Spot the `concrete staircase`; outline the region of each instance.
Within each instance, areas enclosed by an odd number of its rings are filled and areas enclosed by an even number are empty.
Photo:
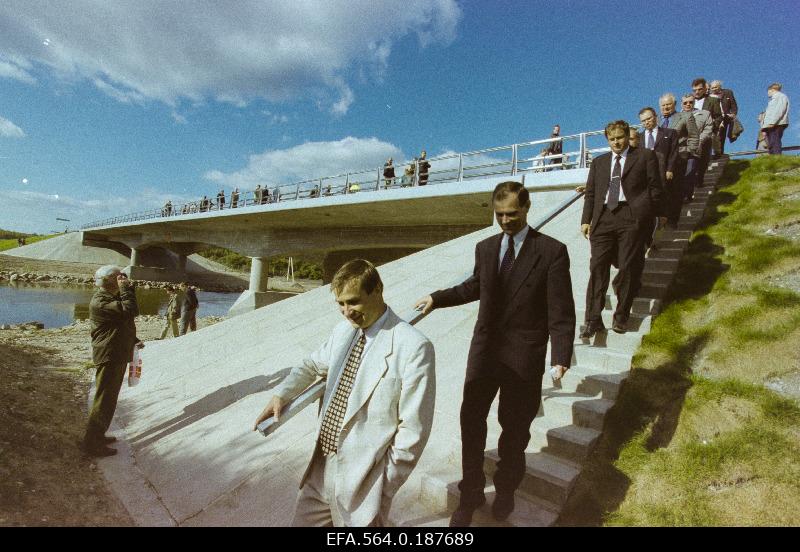
[[[497,522],[491,517],[490,506],[494,498],[494,487],[486,487],[487,504],[478,510],[473,517],[473,526],[549,526],[556,523],[587,458],[602,435],[606,415],[613,406],[631,369],[631,361],[644,335],[649,332],[652,320],[661,310],[663,298],[673,279],[680,259],[688,246],[693,230],[702,219],[708,201],[723,171],[727,157],[710,164],[703,187],[696,189],[693,201],[684,205],[677,229],[664,230],[657,237],[656,248],[646,260],[642,288],[634,303],[628,333],[601,332],[590,341],[577,338],[571,368],[560,382],[554,386],[548,374],[544,375],[541,409],[532,426],[525,477],[515,496],[515,510],[505,522]],[[429,467],[413,482],[414,490],[398,496],[392,510],[391,523],[401,526],[446,526],[458,502],[457,482],[460,478],[460,439],[451,435],[448,445],[453,451],[445,462]],[[586,281],[588,277],[588,256],[582,264],[571,247],[573,286],[578,319],[577,337],[581,329]],[[490,413],[487,447],[494,447],[500,432],[495,402]],[[496,449],[486,452],[485,470],[489,483],[498,459]],[[609,329],[616,298],[609,294],[603,319]],[[455,403],[449,409],[457,410]]]

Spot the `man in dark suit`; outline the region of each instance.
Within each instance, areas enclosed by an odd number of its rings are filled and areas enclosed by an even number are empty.
[[[662,225],[667,220],[663,217],[662,188],[656,155],[647,148],[629,148],[629,124],[619,119],[606,125],[605,134],[612,151],[599,157],[592,163],[587,181],[580,230],[591,242],[590,276],[586,296],[585,326],[580,338],[588,339],[605,329],[601,318],[609,282],[611,262],[616,259],[619,272],[614,281],[618,300],[612,327],[616,333],[625,333],[632,302],[640,286],[644,257],[645,230],[649,227],[651,217],[658,215]]]
[[[701,155],[698,167],[698,176],[697,178],[698,186],[704,186],[704,176],[710,161],[713,147],[715,157],[719,155],[718,133],[723,119],[722,110],[719,99],[708,94],[708,86],[705,79],[701,78],[697,78],[692,83],[692,90],[695,100],[694,108],[697,110],[704,110],[709,112],[712,120],[712,140],[704,144],[702,148]]]
[[[676,218],[667,221],[672,224],[676,224],[682,197],[682,190],[675,186],[676,182],[674,177],[678,158],[678,135],[675,130],[668,128],[659,128],[656,112],[653,107],[646,107],[639,111],[639,119],[643,126],[643,130],[639,134],[639,145],[653,151],[657,156],[659,167],[659,171],[664,191],[663,201],[664,205],[662,210],[667,217],[671,214]],[[674,205],[676,201],[678,205],[677,214]]]
[[[476,244],[474,274],[458,286],[435,292],[416,303],[424,312],[480,300],[479,312],[470,348],[461,409],[462,473],[460,502],[450,521],[451,526],[469,526],[473,512],[485,502],[484,454],[487,432],[487,416],[495,395],[500,391],[498,417],[502,430],[498,446],[500,460],[493,479],[497,494],[491,511],[497,520],[505,520],[514,509],[514,492],[522,481],[525,470],[525,450],[530,438],[530,426],[539,409],[548,338],[551,344],[552,378],[559,379],[571,363],[575,328],[575,312],[569,270],[569,256],[565,245],[527,226],[527,215],[531,205],[528,192],[519,182],[504,182],[497,185],[492,196],[495,216],[503,232]]]
[[[667,128],[675,130],[677,134],[678,153],[674,165],[672,184],[672,190],[676,193],[677,197],[667,199],[668,210],[666,214],[669,223],[677,224],[686,188],[686,179],[687,165],[692,154],[689,147],[690,137],[695,137],[695,142],[699,144],[697,137],[699,133],[695,119],[688,113],[676,111],[676,99],[673,93],[665,93],[660,97],[659,102],[662,118],[661,128]]]
[[[715,80],[710,83],[710,96],[715,97],[719,99],[722,113],[722,119],[718,134],[718,138],[719,148],[716,153],[718,156],[724,154],[724,148],[725,140],[731,126],[738,113],[738,106],[732,89],[724,89],[722,81]]]

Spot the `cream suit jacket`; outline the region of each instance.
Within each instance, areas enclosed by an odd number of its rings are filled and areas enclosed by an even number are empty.
[[[336,501],[346,526],[367,526],[379,513],[386,518],[393,496],[408,477],[416,464],[428,439],[433,419],[435,395],[435,359],[433,346],[427,338],[389,309],[385,323],[364,354],[348,402],[337,447]],[[327,382],[317,429],[318,438],[323,416],[333,395],[356,331],[346,319],[335,327],[327,341],[298,367],[294,368],[277,389],[275,394],[287,401],[320,378]],[[309,474],[313,456],[300,483],[301,488]]]

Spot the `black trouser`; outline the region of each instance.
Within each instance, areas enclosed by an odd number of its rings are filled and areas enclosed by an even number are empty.
[[[666,214],[669,222],[673,224],[677,223],[680,217],[681,210],[684,196],[685,186],[684,180],[686,171],[687,159],[678,156],[676,159],[673,171],[673,180],[665,182],[666,210]]]
[[[711,157],[712,144],[707,142],[701,149],[701,156],[698,161],[697,170],[697,177],[696,186],[701,187],[705,186],[704,179]]]
[[[473,378],[465,382],[463,400],[460,413],[462,448],[462,468],[463,478],[459,485],[461,493],[461,505],[474,506],[482,501],[486,480],[484,470],[484,455],[487,433],[487,417],[492,403],[499,389],[500,395],[498,413],[498,419],[502,430],[498,445],[499,462],[493,479],[497,493],[512,493],[519,485],[525,473],[525,450],[530,439],[530,426],[539,409],[541,397],[541,373],[532,381],[525,380],[503,364],[497,363],[489,375]]]
[[[610,266],[615,259],[619,270],[615,280],[616,293],[618,299],[614,319],[622,323],[627,321],[633,301],[641,286],[641,277],[644,265],[644,246],[648,224],[643,224],[636,220],[628,204],[622,203],[613,212],[605,207],[590,235],[591,258],[590,263],[590,279],[587,287],[585,323],[602,324],[602,310],[604,309],[610,276]]]
[[[782,138],[786,125],[778,125],[765,129],[765,132],[767,136],[768,150],[770,154],[778,155],[782,155]]]
[[[95,394],[86,429],[85,440],[87,444],[98,444],[110,425],[116,408],[118,397],[125,374],[127,362],[105,362],[96,365],[96,373]]]

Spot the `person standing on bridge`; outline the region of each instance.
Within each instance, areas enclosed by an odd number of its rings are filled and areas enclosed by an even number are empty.
[[[231,202],[230,207],[233,209],[237,208],[238,204],[239,196],[239,189],[237,186],[231,194]]]
[[[226,201],[224,190],[225,189],[221,189],[217,195],[217,204],[218,210],[223,210],[225,205]]]
[[[127,363],[131,361],[134,347],[143,348],[144,344],[136,335],[135,318],[139,312],[134,289],[127,277],[118,266],[108,265],[98,269],[95,273],[95,285],[100,288],[95,293],[90,302],[90,313],[93,362],[96,369],[95,394],[81,448],[90,456],[99,457],[111,456],[117,454],[117,450],[107,446],[117,438],[104,435],[111,423],[115,410]]]
[[[278,417],[285,403],[320,378],[327,381],[317,433],[316,447],[301,482],[292,526],[382,526],[386,524],[393,497],[415,466],[426,444],[432,426],[435,396],[435,358],[433,344],[417,330],[396,315],[384,302],[382,281],[378,272],[370,262],[358,258],[343,265],[334,276],[330,285],[345,321],[336,325],[327,341],[289,374],[255,422],[254,428],[271,416]]]
[[[496,497],[491,509],[496,520],[505,520],[514,509],[514,494],[523,479],[526,465],[525,450],[530,439],[530,426],[539,409],[548,341],[551,345],[552,377],[556,380],[561,378],[570,365],[575,334],[575,311],[569,269],[569,255],[564,244],[531,228],[526,222],[531,203],[528,191],[520,182],[508,181],[497,185],[492,195],[494,213],[502,232],[478,243],[475,249],[475,266],[472,276],[457,286],[436,292],[418,301],[416,306],[425,314],[436,308],[452,307],[480,300],[479,312],[470,347],[460,415],[462,451],[462,479],[459,485],[460,501],[450,520],[450,527],[470,526],[474,511],[485,502],[484,456],[487,434],[487,416],[495,396],[500,393],[498,419],[502,430],[498,445],[499,461],[494,477]]]
[[[427,185],[429,176],[430,164],[426,157],[426,151],[422,150],[417,164],[418,174],[418,185],[421,186]]]

